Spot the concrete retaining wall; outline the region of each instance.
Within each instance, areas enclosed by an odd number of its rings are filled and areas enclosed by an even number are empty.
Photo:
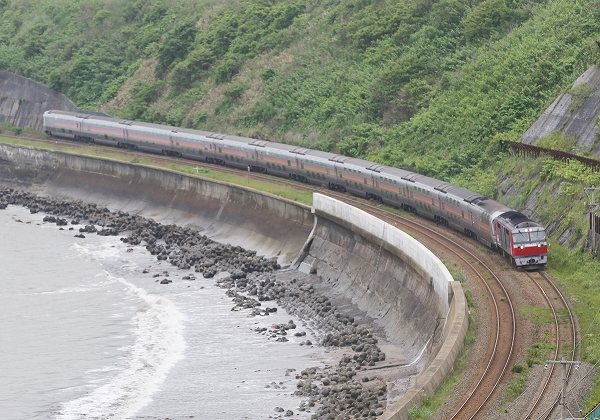
[[[310,260],[310,267],[330,281],[336,290],[350,297],[365,311],[383,325],[390,340],[403,348],[407,356],[421,364],[422,368],[414,386],[383,415],[383,419],[407,419],[409,409],[435,390],[452,367],[455,359],[462,346],[467,327],[467,308],[462,290],[438,259],[410,236],[359,210],[319,194],[314,195],[314,211],[318,224],[309,207],[264,193],[221,182],[186,176],[170,171],[98,158],[0,144],[0,185],[24,189],[40,194],[95,203],[111,209],[137,213],[164,223],[194,226],[215,240],[256,250],[266,256],[279,256],[280,264],[290,263],[303,249],[304,263]]]
[[[560,131],[568,136],[577,137],[576,146],[581,150],[590,150],[593,155],[600,156],[600,143],[598,139],[600,131],[597,127],[597,122],[600,111],[600,67],[593,65],[574,82],[572,89],[582,84],[586,84],[590,92],[588,96],[578,109],[571,110],[573,96],[571,92],[562,93],[553,102],[522,136],[522,143],[535,145],[541,138],[548,136],[555,131]]]
[[[0,144],[0,184],[66,199],[77,199],[105,206],[112,210],[120,210],[152,218],[162,223],[175,223],[196,228],[217,241],[246,247],[268,257],[277,256],[281,265],[289,264],[301,248],[313,226],[313,218],[309,207],[287,200],[230,184],[183,175],[167,170],[103,159]]]
[[[422,369],[414,386],[385,413],[384,419],[407,419],[410,407],[421,404],[422,398],[432,394],[452,367],[455,359],[462,346],[468,325],[467,305],[460,284],[454,282],[448,270],[438,258],[413,238],[400,230],[360,210],[326,196],[315,194],[313,198],[313,207],[318,220],[308,247],[304,264],[309,264],[312,270],[329,281],[334,288],[349,298],[383,326],[390,341],[402,347],[408,359],[406,364],[417,363]]]

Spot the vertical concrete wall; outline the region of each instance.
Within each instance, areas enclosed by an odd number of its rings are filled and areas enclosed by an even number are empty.
[[[400,230],[361,210],[321,194],[313,194],[313,207],[318,220],[308,257],[315,259],[311,268],[334,285],[336,289],[342,291],[385,328],[391,341],[402,347],[410,362],[417,360],[427,345],[430,349],[438,343],[449,309],[449,282],[454,281],[447,269],[435,255],[413,238]]]
[[[461,348],[468,326],[468,311],[462,288],[459,283],[455,282],[445,266],[435,255],[409,235],[365,212],[326,196],[314,193],[313,208],[318,220],[307,247],[304,263],[330,282],[335,289],[348,297],[383,326],[390,341],[402,347],[410,363],[417,363],[422,369],[414,386],[383,415],[384,419],[407,419],[410,407],[421,404],[423,398],[431,395],[450,371]]]

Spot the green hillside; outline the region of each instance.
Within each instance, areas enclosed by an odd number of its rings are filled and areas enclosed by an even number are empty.
[[[518,137],[560,91],[566,89],[599,55],[595,41],[599,36],[600,9],[594,0],[544,2],[494,0],[476,1],[445,0],[369,1],[212,1],[172,0],[158,1],[92,0],[32,1],[0,0],[0,69],[26,75],[64,93],[83,108],[106,110],[115,116],[241,134],[321,148],[392,164],[409,166],[423,173],[449,179],[481,163],[485,148],[494,136]]]

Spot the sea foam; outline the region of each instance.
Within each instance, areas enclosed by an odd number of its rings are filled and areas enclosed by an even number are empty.
[[[168,298],[147,293],[143,288],[136,286],[122,278],[116,278],[107,273],[108,279],[115,279],[124,285],[126,293],[142,300],[144,304],[132,319],[134,340],[133,344],[123,349],[124,359],[119,371],[115,376],[109,377],[106,383],[96,387],[83,397],[62,404],[60,411],[53,418],[57,420],[71,420],[80,419],[84,416],[88,419],[105,419],[109,417],[117,419],[126,419],[130,417],[151,401],[152,394],[157,391],[172,367],[184,357],[185,343],[183,336],[184,317]]]

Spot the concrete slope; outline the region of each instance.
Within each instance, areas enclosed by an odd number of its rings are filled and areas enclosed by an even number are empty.
[[[119,210],[142,215],[165,224],[176,223],[183,226],[191,226],[217,241],[252,249],[268,257],[277,256],[280,264],[290,264],[300,250],[313,226],[313,218],[308,207],[264,193],[259,193],[230,184],[183,175],[171,171],[109,160],[28,148],[0,145],[0,184],[27,190],[40,194],[104,205],[111,210]]]
[[[524,134],[521,139],[523,143],[536,145],[537,141],[559,130],[565,134],[577,138],[576,146],[581,150],[590,150],[593,155],[600,156],[600,145],[596,139],[600,131],[597,127],[598,117],[600,113],[600,68],[594,65],[575,81],[573,88],[584,83],[588,85],[592,93],[572,115],[570,110],[573,99],[573,95],[567,92],[560,95],[552,104]]]
[[[329,283],[332,289],[348,298],[384,328],[388,341],[401,347],[406,357],[404,366],[418,366],[420,371],[414,383],[401,398],[388,408],[381,418],[388,420],[407,420],[410,408],[421,403],[423,399],[431,395],[450,371],[461,348],[468,326],[468,311],[465,298],[460,284],[455,282],[443,263],[426,248],[409,235],[375,217],[344,203],[320,194],[313,194],[313,207],[317,220],[315,228],[303,251],[301,269],[315,272]]]
[[[22,76],[7,72],[0,72],[0,121],[10,123],[18,127],[25,128],[31,128],[42,132],[43,119],[42,116],[45,111],[53,109],[75,112],[79,111],[75,104],[64,95],[49,88],[41,83],[32,80]]]

